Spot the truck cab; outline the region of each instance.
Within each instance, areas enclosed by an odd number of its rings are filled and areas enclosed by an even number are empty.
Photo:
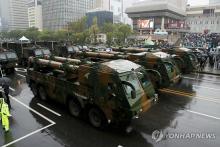
[[[17,66],[18,58],[15,52],[13,51],[7,50],[9,51],[5,50],[4,51],[0,51],[0,61],[1,69],[7,73],[14,72],[15,67]]]
[[[141,65],[145,67],[146,69],[150,69],[155,70],[159,72],[161,76],[161,83],[160,87],[168,87],[171,85],[169,84],[177,83],[181,78],[180,72],[178,68],[169,56],[168,54],[161,52],[152,53],[148,52],[142,52],[140,53],[133,54],[129,54],[132,58],[136,58],[136,63]]]
[[[187,48],[176,48],[174,49],[167,49],[163,50],[163,51],[172,55],[175,55],[181,58],[182,58],[183,62],[184,60],[182,67],[183,67],[182,72],[186,73],[190,73],[190,72],[198,70],[199,66],[199,64],[198,60],[196,56],[192,51],[193,50],[191,50]]]

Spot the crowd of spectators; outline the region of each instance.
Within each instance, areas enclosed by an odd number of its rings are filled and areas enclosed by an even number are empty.
[[[183,38],[181,43],[182,43],[183,46],[189,48],[198,48],[207,49],[206,51],[205,49],[203,53],[208,57],[207,59],[209,60],[201,60],[201,64],[203,62],[209,61],[209,63],[210,67],[220,69],[220,52],[215,48],[220,48],[217,46],[220,46],[220,34],[218,33],[205,34],[201,33],[186,33]]]
[[[208,49],[211,48],[216,47],[220,44],[217,43],[220,41],[220,34],[218,33],[205,34],[203,33],[186,33],[183,38],[182,43],[183,46],[188,47],[204,48]]]

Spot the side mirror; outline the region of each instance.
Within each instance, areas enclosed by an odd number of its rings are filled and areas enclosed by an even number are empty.
[[[135,90],[132,90],[131,93],[131,98],[134,99],[136,98],[136,94]]]

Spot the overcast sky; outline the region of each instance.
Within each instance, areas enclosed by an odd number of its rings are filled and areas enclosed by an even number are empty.
[[[188,0],[188,3],[191,5],[203,5],[208,4],[209,0]]]

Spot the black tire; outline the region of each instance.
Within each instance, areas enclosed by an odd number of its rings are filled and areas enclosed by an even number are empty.
[[[45,90],[42,86],[40,86],[38,92],[39,98],[44,101],[48,100],[47,99],[47,94]]]
[[[79,117],[82,111],[82,109],[79,102],[78,101],[74,99],[70,99],[68,102],[68,109],[71,115],[75,117]]]
[[[31,89],[34,96],[37,97],[38,96],[38,92],[37,85],[35,83],[31,83],[30,86]]]
[[[102,129],[106,128],[107,124],[107,120],[103,112],[96,108],[91,108],[88,113],[89,120],[92,126],[96,128]]]

